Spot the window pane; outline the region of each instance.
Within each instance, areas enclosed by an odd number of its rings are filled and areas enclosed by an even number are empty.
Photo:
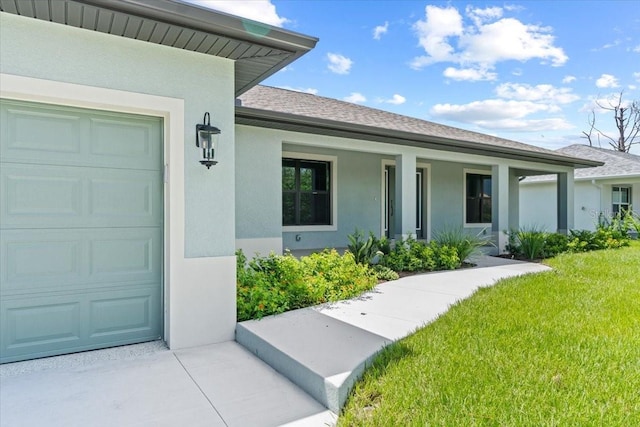
[[[466,214],[466,223],[491,223],[491,199],[492,191],[491,184],[492,182],[491,175],[473,174],[466,174],[466,195],[467,199]]]
[[[621,198],[621,202],[627,204],[625,203],[629,203],[629,188],[621,188],[620,190]]]
[[[300,225],[307,225],[330,224],[329,207],[329,195],[325,193],[316,194],[312,193],[300,193]]]
[[[483,176],[483,193],[484,197],[491,197],[492,193],[492,182],[490,177]]]
[[[480,198],[467,198],[466,215],[466,223],[480,223]]]
[[[300,191],[327,191],[329,187],[329,173],[328,175],[329,165],[327,162],[322,162],[300,161]]]
[[[296,197],[296,193],[290,192],[283,192],[283,225],[296,225],[296,205],[295,201]]]
[[[484,223],[490,223],[492,222],[492,218],[491,209],[492,202],[490,198],[485,198],[483,199],[482,200],[482,209],[481,222]]]
[[[282,186],[283,190],[295,190],[295,161],[286,159],[283,160],[282,175]]]
[[[612,199],[613,203],[620,203],[621,200],[620,189],[619,187],[613,187]]]

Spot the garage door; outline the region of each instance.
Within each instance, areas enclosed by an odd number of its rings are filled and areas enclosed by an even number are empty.
[[[1,324],[0,363],[159,339],[162,333],[163,189],[162,120],[158,118],[6,100],[1,100],[0,157],[0,295]]]

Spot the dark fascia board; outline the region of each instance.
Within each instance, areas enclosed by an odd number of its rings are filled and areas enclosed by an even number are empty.
[[[318,40],[317,38],[293,32],[247,19],[176,0],[81,0],[83,3],[101,8],[153,19],[166,23],[248,42],[293,52],[298,51],[306,52],[314,48]],[[256,33],[251,33],[247,29],[256,29]]]
[[[602,162],[548,153],[541,153],[460,140],[444,138],[387,129],[295,115],[241,106],[236,106],[236,124],[295,131],[380,142],[455,152],[463,152],[468,154],[487,155],[493,155],[500,158],[540,162],[550,164],[580,168],[603,166]]]

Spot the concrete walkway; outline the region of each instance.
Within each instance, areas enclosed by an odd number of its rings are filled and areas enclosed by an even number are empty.
[[[236,340],[335,413],[339,413],[353,385],[376,354],[388,344],[408,335],[443,314],[454,303],[469,296],[481,287],[493,285],[497,280],[529,273],[545,271],[550,268],[542,265],[482,256],[475,260],[478,266],[474,268],[409,276],[399,280],[380,284],[372,291],[356,299],[293,311],[261,320],[242,322],[236,327]]]
[[[481,257],[477,268],[412,276],[379,285],[372,292],[350,301],[299,310],[260,320],[240,323],[237,328],[237,341],[250,350],[231,342],[178,351],[167,350],[162,342],[149,343],[23,362],[0,365],[0,426],[248,426],[324,426],[334,424],[338,412],[354,382],[362,373],[367,363],[387,344],[409,334],[446,311],[451,304],[472,294],[478,287],[491,285],[501,278],[547,270],[545,266],[486,257]]]

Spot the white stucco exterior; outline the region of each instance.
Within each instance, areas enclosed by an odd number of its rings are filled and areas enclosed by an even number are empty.
[[[0,48],[1,96],[6,98],[148,115],[163,118],[166,175],[165,189],[164,338],[172,348],[181,348],[233,339],[236,320],[235,304],[234,163],[234,124],[233,61],[18,16],[0,13]],[[220,164],[209,171],[197,162],[198,153],[194,146],[195,124],[201,122],[205,111],[210,111],[213,123],[222,130],[219,152]],[[206,81],[206,85],[184,83]]]
[[[577,179],[574,183],[574,229],[595,230],[601,214],[606,218],[612,218],[612,192],[614,186],[630,187],[631,191],[631,206],[638,206],[640,199],[640,176],[634,176],[625,177],[585,179]],[[537,181],[529,182],[525,181],[520,184],[520,224],[524,227],[530,227],[534,226],[549,231],[555,231],[557,227],[556,211],[557,207],[556,182],[552,181]]]
[[[535,162],[508,159],[361,140],[263,128],[236,124],[236,246],[248,255],[261,254],[287,249],[295,251],[347,246],[349,234],[353,233],[356,227],[365,232],[372,231],[379,236],[384,234],[384,170],[387,165],[402,170],[403,165],[409,165],[400,183],[395,179],[395,218],[393,239],[409,233],[415,234],[416,208],[416,169],[423,170],[423,222],[426,229],[422,237],[427,239],[442,229],[461,226],[469,233],[492,233],[502,249],[506,243],[505,230],[518,227],[520,218],[518,214],[519,202],[518,171],[523,170],[572,174],[571,168]],[[321,228],[299,226],[293,230],[282,226],[282,159],[292,154],[304,158],[336,158],[335,195],[332,207],[336,209],[334,227]],[[493,202],[494,222],[486,224],[465,224],[465,173],[471,171],[492,175],[495,184]]]

